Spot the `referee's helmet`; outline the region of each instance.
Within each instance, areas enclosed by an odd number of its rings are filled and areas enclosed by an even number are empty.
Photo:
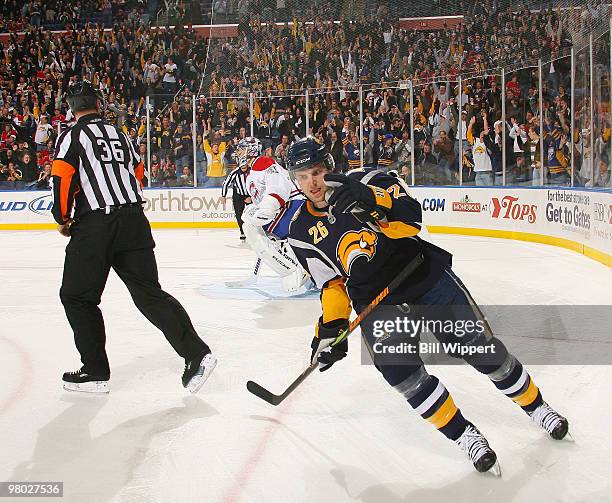
[[[75,113],[86,110],[98,109],[98,102],[100,102],[99,107],[103,109],[105,101],[104,95],[100,89],[96,89],[90,81],[86,80],[82,80],[69,84],[66,94],[66,100],[73,113]]]

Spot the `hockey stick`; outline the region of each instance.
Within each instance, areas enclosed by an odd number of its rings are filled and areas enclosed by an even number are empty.
[[[257,282],[259,272],[262,260],[258,257],[252,274],[249,278],[242,280],[226,282],[225,285],[229,288],[244,288],[253,285]]]
[[[424,262],[424,256],[419,254],[394,278],[356,318],[351,321],[346,332],[333,341],[330,345],[334,346],[347,338],[376,307],[384,299],[392,292],[416,270]],[[319,362],[316,361],[308,366],[283,392],[279,395],[275,395],[254,381],[247,381],[247,387],[248,391],[274,406],[278,405],[283,401],[319,366]]]

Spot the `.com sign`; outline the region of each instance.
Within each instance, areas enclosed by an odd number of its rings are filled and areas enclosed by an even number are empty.
[[[423,211],[444,211],[445,207],[445,203],[446,199],[444,198],[424,198],[421,204]]]
[[[40,215],[46,215],[51,211],[53,204],[52,194],[47,194],[37,197],[29,202],[20,200],[14,201],[4,201],[0,200],[0,211],[5,212],[18,212],[26,210],[26,209]]]

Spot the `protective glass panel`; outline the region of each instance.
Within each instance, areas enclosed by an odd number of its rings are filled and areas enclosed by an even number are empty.
[[[197,177],[197,185],[203,187],[221,187],[226,175],[236,168],[235,150],[239,139],[248,136],[250,132],[250,122],[249,99],[248,95],[227,96],[200,96],[196,103],[196,146],[195,153]]]
[[[265,155],[272,157],[281,165],[285,166],[288,147],[296,139],[306,137],[306,94],[296,94],[280,92],[271,94],[261,95],[255,94],[253,102],[253,135],[261,141]],[[309,127],[313,127],[313,122],[311,117]],[[317,113],[317,119],[321,115]]]
[[[151,160],[150,173],[152,187],[176,187],[193,186],[193,141],[192,128],[193,120],[192,95],[185,87],[174,94],[165,93],[149,95],[150,110],[149,114],[151,150],[150,156]]]
[[[409,97],[407,86],[395,84],[383,85],[376,86],[365,86],[363,90],[363,162],[365,166],[372,166],[387,172],[391,170],[401,175],[403,169],[403,177],[411,182],[409,167],[410,160]],[[356,119],[345,120],[345,129],[350,129],[349,135],[343,139],[347,144],[348,162],[350,169],[358,164],[359,142],[359,118],[358,113]]]
[[[506,185],[541,185],[541,166],[539,133],[540,129],[539,114],[539,84],[537,67],[526,67],[507,72],[505,76],[505,117],[507,138],[506,143]]]
[[[588,44],[575,52],[575,71],[574,94],[574,124],[575,128],[573,137],[575,150],[574,157],[574,175],[573,186],[584,186],[592,180],[593,174],[593,167],[591,149],[591,100],[590,77],[590,65],[589,48]]]
[[[570,126],[571,122],[569,92],[571,81],[571,59],[569,55],[544,62],[542,66],[542,75],[544,114],[544,146],[545,184],[557,186],[568,186],[571,181],[571,143]]]
[[[590,185],[594,187],[611,187],[610,168],[611,151],[610,108],[610,32],[608,31],[594,41],[593,52],[593,99],[595,119],[594,126],[595,131],[594,136],[594,169],[593,178]]]
[[[458,109],[454,103],[454,83],[444,80],[427,83],[418,83],[413,87],[413,106],[415,161],[415,184],[420,185],[455,185],[459,184],[458,165],[458,150],[455,140]]]
[[[461,100],[463,104],[462,113],[462,128],[465,128],[462,145],[462,184],[484,186],[502,185],[503,181],[502,152],[502,109],[501,76],[494,74],[468,76],[462,80]]]

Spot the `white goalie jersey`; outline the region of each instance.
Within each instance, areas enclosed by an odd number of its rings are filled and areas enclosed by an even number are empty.
[[[247,190],[253,202],[243,215],[243,227],[248,243],[259,258],[281,277],[285,291],[296,291],[308,281],[308,275],[298,262],[292,250],[285,244],[291,218],[302,204],[304,197],[291,180],[287,171],[271,158],[262,156],[255,159],[250,166],[246,180]]]
[[[278,211],[290,201],[296,199],[303,199],[302,195],[297,189],[290,179],[288,172],[271,158],[262,156],[256,159],[251,166],[246,181],[247,189],[255,205],[260,206],[270,206],[270,210]]]

